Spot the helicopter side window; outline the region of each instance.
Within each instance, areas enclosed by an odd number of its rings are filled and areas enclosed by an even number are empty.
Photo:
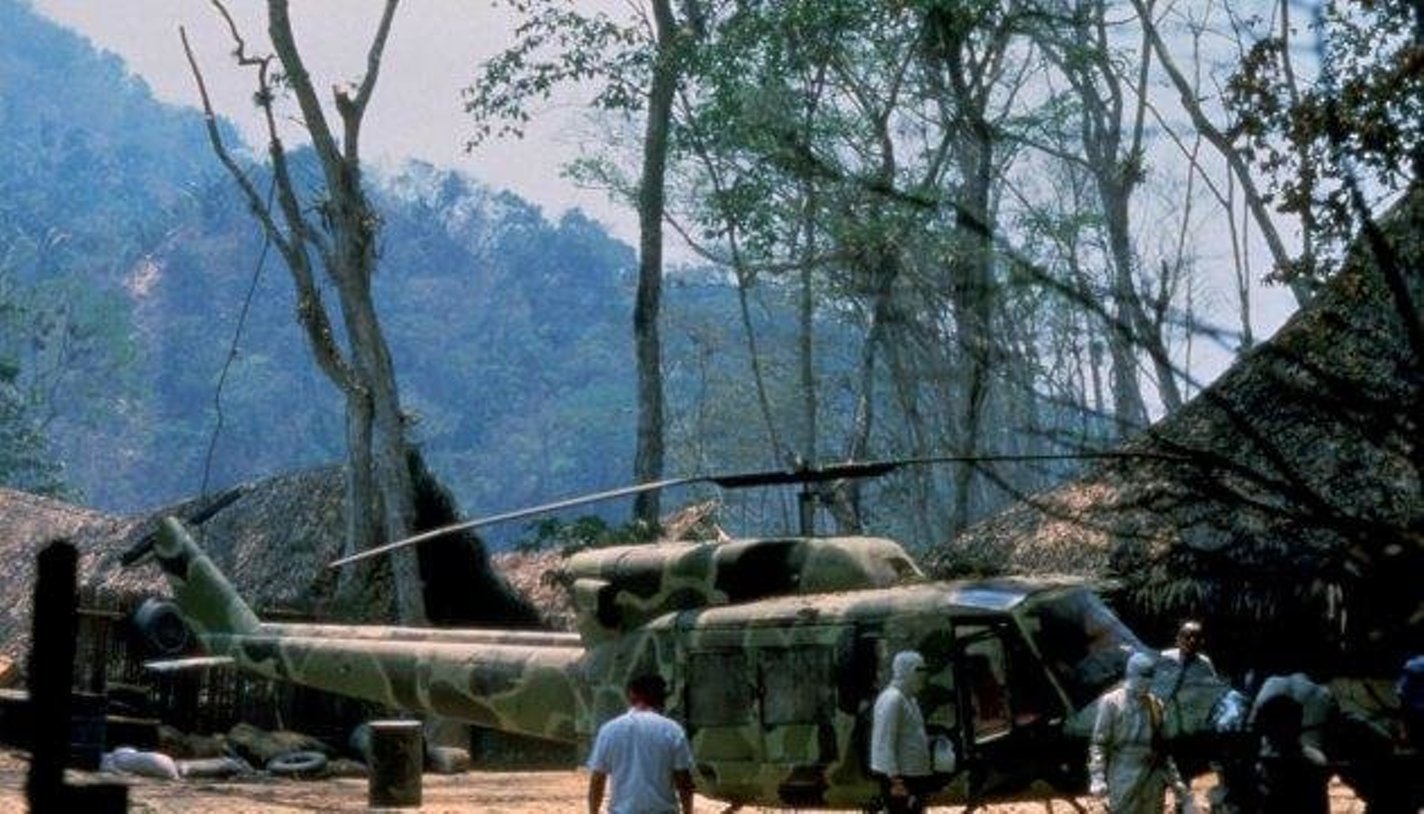
[[[798,723],[812,723],[821,719],[821,710],[829,706],[831,701],[830,650],[823,647],[796,647],[781,649],[765,649],[761,655],[761,668],[763,715],[763,725],[770,726]]]
[[[697,680],[689,682],[688,721],[694,727],[731,726],[749,723],[753,704],[752,686],[748,678],[748,660],[745,652],[725,650],[695,652],[689,654],[689,675],[697,676]]]
[[[1086,589],[1054,594],[1034,604],[1028,611],[1029,631],[1045,662],[1064,688],[1074,706],[1087,705],[1120,679],[1127,656],[1133,651],[1146,649],[1127,626],[1116,618],[1096,595]]]

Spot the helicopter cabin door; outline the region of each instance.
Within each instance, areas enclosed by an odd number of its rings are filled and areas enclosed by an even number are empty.
[[[1027,655],[1014,626],[1007,621],[991,620],[956,621],[954,628],[958,698],[965,748],[960,760],[970,771],[970,789],[971,799],[1034,770],[1030,761],[1031,744],[1040,738],[1051,705],[1046,700],[1050,691],[1041,672]]]

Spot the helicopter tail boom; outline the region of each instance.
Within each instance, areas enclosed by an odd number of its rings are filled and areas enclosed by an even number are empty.
[[[575,647],[484,644],[431,640],[310,637],[264,634],[216,634],[204,640],[213,651],[231,656],[240,667],[273,678],[372,701],[417,714],[427,713],[499,730],[568,742],[578,741],[578,721],[583,705],[578,689],[576,669],[585,651]]]
[[[414,713],[428,713],[506,731],[573,743],[579,738],[578,722],[586,716],[586,701],[578,687],[585,652],[575,635],[536,631],[447,630],[361,625],[263,623],[177,519],[164,519],[152,548],[171,585],[178,608],[210,654],[231,658],[239,668],[273,678],[385,704]]]

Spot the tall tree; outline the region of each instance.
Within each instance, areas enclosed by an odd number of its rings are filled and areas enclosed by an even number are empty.
[[[665,183],[673,105],[678,81],[682,32],[678,27],[669,0],[652,0],[651,6],[655,48],[647,104],[641,176],[638,192],[639,247],[639,273],[633,320],[637,374],[638,417],[634,471],[635,480],[646,483],[661,480],[664,470],[664,391],[662,371],[662,346],[659,322],[663,271],[663,224],[666,194]],[[660,493],[654,489],[637,494],[633,509],[634,519],[650,526],[656,525],[660,512]]]
[[[1119,68],[1111,29],[1113,25],[1106,0],[1070,0],[1048,17],[1056,22],[1042,30],[1039,43],[1069,83],[1079,112],[1081,160],[1096,182],[1112,271],[1107,289],[1112,302],[1107,334],[1113,377],[1114,415],[1126,436],[1147,425],[1147,412],[1137,373],[1137,345],[1150,337],[1136,279],[1137,260],[1132,241],[1130,218],[1132,194],[1145,178],[1145,154],[1143,142],[1144,96],[1132,92]],[[1138,52],[1139,88],[1144,86],[1151,54]],[[1165,398],[1177,393],[1169,370],[1161,377]]]
[[[958,402],[955,429],[958,455],[975,456],[981,452],[987,412],[996,384],[1007,372],[993,370],[996,359],[1003,363],[1011,357],[994,337],[996,302],[993,235],[997,228],[994,199],[994,181],[1001,171],[1000,140],[995,134],[1003,126],[994,114],[995,94],[1003,92],[1008,54],[1017,23],[1015,11],[1005,12],[998,3],[928,3],[924,11],[926,74],[937,101],[946,132],[951,134],[958,175],[954,189],[955,233],[947,269],[949,298],[956,326],[955,344]],[[954,470],[948,531],[954,537],[969,523],[974,513],[977,473],[974,467],[962,466]]]
[[[366,74],[354,88],[336,87],[332,101],[339,121],[333,126],[296,43],[286,0],[268,0],[268,33],[276,56],[252,56],[229,13],[217,3],[237,45],[236,60],[256,72],[257,102],[265,120],[275,208],[224,145],[198,65],[184,33],[184,44],[208,116],[210,141],[288,267],[297,291],[297,316],[318,366],[345,398],[347,454],[347,533],[344,554],[352,554],[410,536],[423,523],[453,522],[453,501],[426,468],[418,450],[411,444],[390,351],[371,292],[377,265],[377,236],[381,220],[363,186],[360,138],[364,116],[376,84],[398,0],[386,1],[367,52]],[[396,612],[403,622],[468,621],[468,611],[533,615],[488,568],[481,545],[470,536],[463,551],[448,543],[438,565],[424,563],[411,548],[398,549],[392,555]],[[287,150],[278,133],[276,106],[279,88],[287,88],[295,97],[320,170],[322,187],[313,195],[296,182]],[[471,593],[471,585],[453,585],[451,571],[472,566],[469,577],[489,595],[464,603],[449,599],[452,592]],[[317,271],[337,297],[335,312],[325,302]],[[429,600],[439,602],[440,614],[427,614]],[[427,594],[430,584],[442,584],[445,590]]]
[[[376,268],[376,238],[380,220],[363,189],[360,138],[364,115],[379,76],[381,60],[399,0],[387,0],[368,50],[366,74],[354,91],[336,87],[333,100],[339,119],[340,135],[333,129],[295,40],[287,1],[271,0],[267,3],[268,31],[281,73],[280,82],[295,96],[326,186],[321,200],[312,205],[293,178],[287,151],[278,132],[276,106],[278,95],[271,56],[249,56],[244,39],[224,7],[219,7],[237,44],[237,61],[256,70],[257,100],[265,119],[277,206],[273,209],[222,143],[202,77],[184,32],[184,46],[200,88],[214,149],[234,177],[289,270],[298,292],[298,315],[317,365],[345,397],[347,429],[347,555],[411,534],[416,521],[410,445],[389,350],[371,295],[371,281]],[[424,596],[415,552],[405,550],[392,555],[397,611],[403,622],[426,622]],[[336,291],[341,332],[323,299],[318,268]]]
[[[666,182],[673,107],[679,79],[682,54],[701,9],[699,0],[684,0],[683,11],[689,22],[680,25],[670,0],[652,0],[649,18],[630,24],[616,22],[601,12],[587,13],[562,0],[528,0],[515,5],[524,16],[516,31],[516,43],[483,65],[480,80],[468,90],[466,108],[478,123],[471,147],[493,135],[521,135],[530,101],[548,97],[562,84],[586,80],[601,83],[592,105],[626,115],[645,111],[639,180],[635,185],[611,184],[614,193],[632,200],[639,220],[639,270],[633,317],[637,379],[637,423],[633,477],[640,482],[658,481],[664,472],[664,393],[659,315],[661,310]],[[633,519],[650,525],[658,521],[660,497],[657,491],[644,491],[635,498]],[[548,52],[549,41],[561,43],[564,51]]]

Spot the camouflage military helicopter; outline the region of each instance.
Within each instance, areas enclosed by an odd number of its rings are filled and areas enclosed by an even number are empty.
[[[807,808],[870,809],[879,788],[868,772],[869,711],[896,651],[913,648],[924,655],[931,674],[919,700],[932,738],[948,740],[959,759],[939,767],[936,805],[1080,794],[1086,785],[1084,743],[1097,697],[1117,682],[1129,653],[1148,650],[1083,581],[1064,578],[930,582],[899,544],[882,538],[794,536],[713,543],[665,543],[587,550],[570,557],[559,575],[578,613],[577,634],[261,622],[177,520],[167,519],[149,548],[126,559],[157,561],[169,578],[177,605],[206,649],[257,673],[429,715],[564,742],[586,744],[601,722],[623,711],[623,685],[635,674],[659,672],[670,685],[668,714],[686,727],[695,755],[698,792],[730,804]],[[1183,728],[1203,727],[1225,685],[1188,682],[1179,695],[1194,712]],[[788,474],[779,482],[819,482],[854,473],[844,465]]]

